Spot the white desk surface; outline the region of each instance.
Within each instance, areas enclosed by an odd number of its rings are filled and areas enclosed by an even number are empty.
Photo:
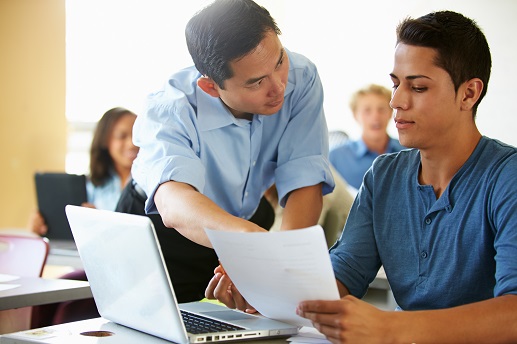
[[[0,310],[4,310],[52,303],[83,299],[92,297],[91,289],[88,282],[62,279],[49,279],[39,278],[20,277],[13,280],[0,283]]]
[[[119,325],[102,318],[92,319],[74,322],[37,329],[17,332],[0,336],[0,344],[33,344],[37,343],[56,344],[72,343],[75,344],[91,344],[95,343],[112,344],[167,344],[172,342]],[[260,340],[253,340],[253,344],[283,344],[287,343],[285,338],[280,339]],[[242,341],[236,341],[233,343],[242,343]],[[100,336],[104,333],[109,335],[105,336]]]

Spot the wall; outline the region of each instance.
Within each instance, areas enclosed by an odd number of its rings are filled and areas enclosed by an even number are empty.
[[[325,89],[325,110],[329,129],[343,129],[353,137],[361,133],[348,108],[348,99],[356,89],[372,82],[391,87],[390,73],[392,69],[396,25],[407,16],[417,17],[435,10],[449,9],[460,12],[476,20],[485,33],[491,47],[493,62],[492,74],[487,95],[479,107],[477,122],[481,133],[517,146],[517,137],[510,128],[517,128],[517,102],[512,101],[514,95],[513,80],[517,80],[517,48],[514,35],[517,30],[517,0],[383,0],[361,1],[309,0],[255,0],[270,11],[282,30],[281,41],[288,49],[304,54],[316,63]],[[145,95],[158,89],[172,72],[192,63],[187,51],[184,36],[184,27],[188,19],[209,0],[190,0],[178,7],[176,1],[164,0],[129,1],[125,0],[67,0],[67,10],[72,17],[67,23],[67,35],[70,35],[67,50],[68,75],[67,80],[67,114],[70,120],[95,121],[110,107],[122,105],[140,114]],[[391,124],[390,131],[396,137],[396,129]]]
[[[395,25],[406,15],[418,16],[433,10],[448,8],[475,18],[486,34],[492,51],[493,67],[488,93],[479,108],[477,123],[482,133],[517,146],[517,138],[512,129],[517,128],[517,102],[513,102],[513,80],[517,80],[517,49],[513,35],[517,30],[517,1],[511,0],[434,0],[378,0],[371,2],[337,2],[333,0],[320,0],[316,11],[313,0],[256,0],[268,8],[277,20],[283,32],[281,39],[287,48],[309,56],[318,66],[326,94],[325,107],[329,129],[342,129],[353,135],[359,131],[347,107],[348,97],[356,88],[372,81],[390,86],[388,75],[392,67]],[[0,181],[0,227],[25,225],[29,211],[36,207],[33,177],[35,170],[64,170],[66,139],[65,100],[65,0],[0,0],[0,143],[2,150]],[[148,85],[138,94],[135,90],[147,77],[152,85],[161,83],[171,71],[181,67],[189,58],[184,47],[183,26],[195,9],[208,0],[197,0],[186,3],[187,9],[177,8],[175,1],[163,0],[129,2],[120,0],[116,16],[98,10],[102,3],[112,3],[116,0],[69,1],[81,5],[80,12],[90,26],[80,32],[97,47],[79,46],[79,54],[88,58],[80,67],[84,74],[68,74],[70,90],[69,116],[77,121],[76,112],[99,116],[112,106],[123,105],[139,112],[137,103],[155,88]],[[102,37],[116,37],[103,46],[101,38],[88,36],[94,29],[107,23],[116,24],[117,32],[129,33],[123,40],[112,31]],[[97,60],[111,64],[101,71],[91,62]],[[89,145],[90,139],[81,138],[81,148]],[[115,91],[130,97],[126,102]],[[176,32],[179,36],[177,45],[172,36]],[[89,4],[91,13],[82,9]],[[107,84],[110,91],[102,89]],[[151,19],[151,25],[143,21]],[[98,59],[89,58],[92,53]]]
[[[25,226],[31,210],[36,208],[33,174],[36,170],[64,171],[66,147],[65,88],[65,0],[0,0],[0,145],[2,153],[0,176],[0,228]]]
[[[360,131],[348,107],[348,101],[352,92],[368,83],[373,82],[389,87],[393,86],[388,74],[392,71],[396,25],[407,16],[418,17],[437,10],[450,10],[457,11],[475,20],[484,32],[491,48],[493,67],[487,94],[479,106],[476,122],[482,134],[499,139],[517,147],[517,136],[513,133],[517,127],[517,102],[513,101],[514,95],[513,81],[517,79],[517,69],[514,64],[517,59],[517,46],[514,35],[517,31],[517,1],[511,0],[432,0],[397,0],[347,1],[318,0],[318,6],[322,11],[317,11],[310,4],[313,0],[284,0],[276,5],[278,0],[260,0],[264,5],[273,9],[283,32],[282,41],[289,49],[303,53],[314,61],[318,67],[325,90],[325,110],[328,124],[330,129],[342,129],[354,136]],[[390,124],[390,132],[396,137],[396,129]],[[283,5],[283,9],[273,7]]]

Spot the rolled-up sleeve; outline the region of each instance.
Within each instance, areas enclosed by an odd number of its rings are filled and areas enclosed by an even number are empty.
[[[517,180],[517,156],[513,156],[501,169],[501,173],[497,177],[493,187],[493,195],[495,196],[490,198],[489,214],[494,225],[497,230],[495,234],[494,247],[496,251],[495,259],[496,263],[496,284],[494,290],[495,297],[507,294],[517,294],[517,267],[516,263],[517,251],[517,209],[517,186],[514,181]]]
[[[292,80],[296,85],[285,106],[289,106],[291,110],[289,121],[279,143],[278,152],[277,168],[275,172],[276,185],[279,195],[280,205],[285,206],[288,194],[293,190],[322,183],[324,195],[333,191],[335,185],[328,160],[328,131],[323,108],[323,89],[316,67],[311,63],[306,63],[303,68],[294,67],[292,71]]]
[[[335,275],[338,280],[345,285],[351,294],[359,298],[363,297],[367,291],[369,285],[375,277],[381,265],[380,259],[376,245],[373,226],[371,186],[372,183],[371,174],[367,173],[364,184],[354,202],[351,209],[343,232],[339,240],[330,248],[330,256]]]

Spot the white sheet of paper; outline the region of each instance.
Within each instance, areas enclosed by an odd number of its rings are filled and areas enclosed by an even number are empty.
[[[306,300],[336,300],[340,298],[331,264],[323,230],[320,225],[304,229],[274,232],[248,233],[219,231],[207,229],[205,230],[226,272],[245,299],[263,315],[270,318],[302,326],[312,326],[310,321],[297,315],[295,311],[299,302]]]
[[[20,277],[15,275],[7,274],[1,274],[0,272],[0,283],[9,282],[19,279]]]
[[[18,284],[2,284],[4,283],[0,284],[0,292],[3,291],[4,291],[17,288],[21,286]]]
[[[288,342],[295,343],[300,343],[321,344],[330,344],[331,342],[322,334],[316,329],[312,327],[302,327],[299,331],[298,335],[293,336],[287,339]]]

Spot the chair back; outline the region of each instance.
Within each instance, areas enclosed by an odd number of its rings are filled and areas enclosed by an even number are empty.
[[[15,235],[0,233],[0,274],[8,274],[23,277],[41,277],[43,270],[49,251],[49,246],[48,239],[39,237],[20,235]],[[24,307],[20,308],[0,311],[0,334],[2,334],[30,329],[32,311],[32,307]]]
[[[349,140],[349,136],[346,132],[339,130],[331,130],[333,131],[329,131],[328,135],[329,141],[329,148],[330,150],[339,145],[340,145]]]
[[[41,277],[49,252],[49,246],[48,239],[39,237],[5,234],[0,234],[0,273],[9,274],[25,277]]]

